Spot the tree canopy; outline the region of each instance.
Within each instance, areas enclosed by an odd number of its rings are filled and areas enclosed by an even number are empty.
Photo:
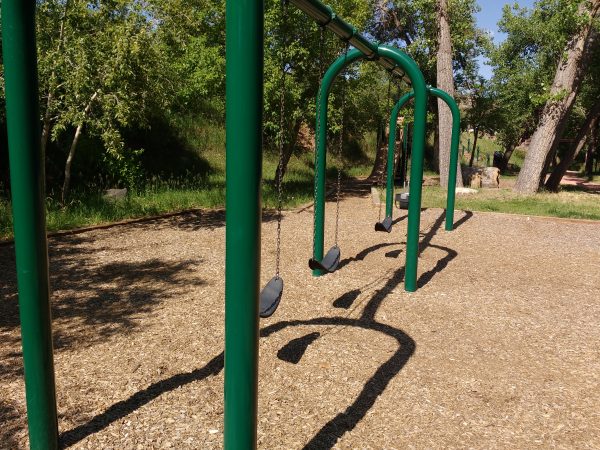
[[[151,143],[130,137],[164,126],[176,129],[183,119],[223,126],[224,120],[225,74],[225,2],[217,0],[37,0],[37,28],[41,115],[40,119],[50,187],[67,187],[72,164],[76,164],[76,182],[86,184],[86,172],[101,176],[104,184],[133,185],[146,172],[140,157]],[[538,0],[532,9],[507,4],[499,28],[508,36],[504,42],[495,46],[488,35],[477,27],[475,15],[479,8],[476,0],[448,0],[453,81],[469,124],[495,136],[506,150],[507,161],[513,149],[534,134],[548,105],[566,94],[552,87],[556,70],[574,36],[590,22],[596,31],[599,24],[591,3],[574,0]],[[328,32],[324,33],[294,6],[282,7],[281,0],[265,0],[265,152],[274,148],[278,136],[284,136],[287,154],[300,151],[298,139],[302,129],[314,128],[315,100],[322,72],[345,50],[344,44]],[[401,47],[418,62],[429,84],[437,86],[438,0],[336,0],[331,5],[340,15],[379,42]],[[388,118],[388,74],[376,65],[365,62],[352,66],[333,88],[331,109],[332,134],[340,132],[341,84],[348,85],[345,118],[347,139],[358,139],[366,133],[384,129]],[[574,136],[598,99],[599,47],[595,39],[586,52],[587,67],[560,135]],[[478,74],[478,57],[488,55],[494,70],[492,81],[482,81]],[[286,111],[283,130],[278,129],[282,63],[286,79],[285,97]],[[392,80],[392,101],[410,88],[396,80]],[[77,164],[80,149],[89,169]],[[432,119],[438,113],[436,104],[431,104]],[[559,146],[557,156],[566,151]],[[4,101],[3,82],[0,103]],[[4,123],[4,108],[0,120]]]

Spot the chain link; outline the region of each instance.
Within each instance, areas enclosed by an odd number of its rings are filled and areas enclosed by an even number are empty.
[[[326,43],[325,28],[320,26],[319,57],[319,85],[316,108],[316,137],[322,137],[320,133],[321,119],[319,114],[322,94],[322,79],[324,75],[324,61],[325,45]],[[314,249],[314,244],[317,239],[316,209],[317,199],[317,194],[319,178],[318,179],[319,172],[318,149],[319,142],[315,142],[315,178],[313,198],[313,251]]]
[[[390,72],[388,80],[387,98],[387,102],[386,111],[390,113],[391,85],[391,78],[392,74]],[[386,155],[386,164],[382,167],[384,168],[380,173],[378,182],[378,186],[383,192],[384,186],[383,182],[384,178],[384,174],[387,164],[388,159],[389,161],[389,156]],[[378,221],[381,222],[382,201],[380,193],[378,189],[379,201]],[[387,147],[387,143],[382,143]],[[385,124],[384,127],[388,127]],[[388,130],[388,133],[392,130]],[[388,139],[389,141],[389,134]],[[395,145],[394,150],[395,152]],[[387,189],[386,192],[387,195]]]
[[[338,160],[336,196],[336,213],[335,222],[334,243],[337,248],[338,246],[339,224],[340,208],[341,186],[341,177],[344,163],[343,154],[343,148],[344,130],[345,126],[344,120],[346,105],[346,87],[345,70],[342,74],[342,90],[341,95],[342,99],[341,112],[341,127],[338,148],[337,152]],[[349,47],[349,43],[346,41],[344,57],[347,58]]]
[[[279,160],[278,162],[276,183],[277,187],[277,220],[276,243],[276,253],[275,270],[276,278],[280,278],[281,248],[281,240],[283,197],[283,173],[285,134],[284,128],[285,126],[285,99],[286,77],[287,51],[287,41],[285,36],[287,25],[287,15],[288,7],[287,0],[282,0],[281,5],[281,10],[282,16],[280,32],[283,40],[281,53],[281,57],[280,102],[279,133],[278,146]]]

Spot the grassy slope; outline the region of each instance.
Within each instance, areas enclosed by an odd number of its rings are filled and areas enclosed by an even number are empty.
[[[491,166],[493,162],[493,155],[495,151],[502,151],[501,146],[492,139],[484,137],[478,139],[477,146],[479,149],[479,160],[474,160],[474,166],[485,166],[488,160],[487,155]],[[461,137],[461,144],[460,148],[461,154],[461,160],[463,164],[469,164],[469,154],[466,150],[468,145],[473,143],[473,133],[462,132]],[[525,152],[518,149],[514,151],[510,161],[510,164],[520,167],[522,166],[525,156]],[[464,147],[464,152],[462,151]]]
[[[71,202],[65,207],[50,199],[47,202],[47,231],[65,230],[108,223],[131,218],[137,218],[190,209],[223,207],[225,203],[225,175],[224,134],[221,129],[209,132],[203,130],[185,137],[210,164],[211,172],[206,178],[195,177],[191,174],[169,179],[154,178],[145,182],[137,191],[132,191],[125,200],[115,202],[104,200],[99,192],[73,192]],[[285,178],[283,190],[283,202],[286,209],[310,202],[313,196],[313,153],[305,153],[291,158]],[[277,204],[277,193],[274,181],[274,176],[278,160],[277,155],[266,151],[263,160],[263,175],[262,194],[264,208],[275,208]],[[0,196],[0,239],[12,237],[12,221],[10,204]],[[358,157],[359,163],[343,169],[344,177],[360,177],[371,170],[370,161],[374,158],[374,154],[364,155]],[[336,177],[338,167],[343,167],[332,154],[328,159],[328,178],[332,180]],[[372,146],[367,144],[365,148],[369,151]]]
[[[88,226],[194,208],[222,207],[225,202],[225,166],[223,145],[224,137],[222,130],[218,130],[208,135],[205,130],[196,136],[187,136],[192,143],[197,139],[196,146],[211,165],[212,173],[204,179],[195,179],[191,176],[168,180],[152,179],[136,192],[131,192],[126,200],[118,202],[105,201],[98,193],[75,193],[70,204],[64,208],[49,199],[47,210],[48,231],[53,231]],[[562,192],[558,194],[542,193],[527,197],[516,194],[510,189],[511,177],[501,177],[506,187],[496,190],[481,190],[478,194],[457,197],[456,208],[461,209],[600,220],[600,203],[598,195],[576,192]],[[291,158],[284,185],[284,204],[287,209],[312,201],[313,183],[312,154],[305,153]],[[278,158],[273,153],[266,153],[263,162],[263,203],[266,208],[275,208],[277,198],[273,180]],[[364,144],[365,152],[352,166],[343,172],[349,177],[363,177],[369,174],[371,169],[370,162],[374,156],[374,146],[371,135]],[[445,190],[438,187],[425,187],[424,191],[423,204],[428,207],[445,207]],[[10,205],[0,197],[0,239],[12,236],[12,226]],[[500,147],[494,142],[483,137],[480,141],[480,160],[476,165],[485,165],[485,154],[491,155]],[[328,178],[334,179],[339,164],[334,157],[329,157]],[[519,166],[524,156],[521,152],[515,152],[510,162]],[[462,141],[466,147],[467,135],[463,132]]]

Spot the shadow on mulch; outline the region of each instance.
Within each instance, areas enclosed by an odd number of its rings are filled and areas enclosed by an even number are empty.
[[[18,443],[16,440],[16,436],[20,429],[20,425],[19,420],[22,416],[20,412],[16,409],[16,406],[8,402],[4,399],[0,398],[0,421],[3,425],[0,429],[0,441],[5,449],[14,449],[18,448]]]
[[[280,360],[294,364],[298,364],[311,343],[312,344],[322,335],[318,332],[313,332],[299,338],[292,339],[283,347],[277,352],[277,356]]]
[[[143,325],[143,319],[162,303],[178,297],[180,290],[192,286],[204,285],[205,281],[198,277],[197,267],[201,263],[201,259],[187,260],[175,262],[154,258],[139,262],[114,262],[101,265],[89,262],[93,253],[106,250],[115,253],[115,249],[85,249],[85,244],[93,240],[91,236],[79,235],[61,236],[60,240],[52,240],[50,247],[50,284],[61,300],[52,302],[53,332],[54,349],[58,351],[74,347],[88,347],[104,341],[114,335],[133,332]],[[3,275],[0,287],[0,331],[5,332],[3,346],[10,348],[20,348],[19,310],[14,263],[14,247],[0,247],[0,271]],[[22,376],[22,354],[18,352],[4,354],[0,366],[0,380]]]
[[[412,338],[400,330],[374,321],[341,317],[321,317],[312,319],[299,321],[282,321],[261,329],[260,335],[264,338],[290,327],[307,326],[335,326],[356,327],[380,332],[396,339],[399,347],[389,359],[377,369],[375,373],[365,384],[361,392],[351,405],[327,423],[310,441],[304,448],[309,449],[331,448],[341,436],[352,429],[362,420],[392,379],[404,366],[415,351],[416,345]],[[86,437],[102,430],[112,423],[121,419],[163,394],[193,382],[202,380],[211,375],[216,375],[224,368],[224,353],[222,352],[203,367],[190,372],[179,374],[152,384],[147,388],[112,406],[103,413],[93,418],[87,423],[61,434],[59,440],[61,448],[67,448],[81,441]],[[302,348],[289,350],[289,343],[277,353],[284,359],[289,356],[291,363],[298,363],[304,352]],[[300,342],[300,347],[304,346],[304,350],[319,337],[320,333],[311,333],[308,337],[310,341]]]
[[[311,439],[304,448],[312,450],[330,448],[347,432],[352,430],[365,416],[385,390],[391,380],[401,371],[416,349],[416,343],[410,336],[401,330],[376,321],[375,316],[380,306],[387,296],[397,288],[404,280],[405,268],[401,267],[388,279],[385,285],[374,293],[367,303],[360,317],[356,319],[345,317],[320,317],[306,320],[288,321],[281,321],[260,329],[260,338],[265,338],[290,327],[309,326],[335,326],[354,327],[376,331],[397,339],[398,347],[392,356],[378,368],[370,379],[366,381],[361,392],[347,408],[328,421]],[[121,419],[163,394],[193,382],[202,380],[211,375],[217,375],[224,368],[224,353],[222,352],[203,367],[190,372],[178,374],[152,384],[147,388],[112,406],[86,423],[60,435],[61,448],[72,446],[90,435],[100,431],[112,423]],[[430,244],[444,220],[446,213],[442,213],[422,240],[419,253],[429,246],[447,251],[447,256],[441,259],[433,269],[421,275],[419,282],[420,287],[430,281],[434,275],[444,269],[450,261],[457,256],[457,252],[448,248]],[[301,337],[292,339],[277,352],[279,359],[298,365],[309,346],[318,340],[321,335],[319,332],[312,332]],[[343,295],[334,301],[334,305],[341,302],[344,296],[357,298],[361,292],[355,289]],[[383,245],[360,253],[353,260],[359,260],[369,253],[385,247]],[[455,224],[455,229],[471,218],[473,214],[469,212]]]
[[[360,252],[355,256],[344,259],[340,262],[337,270],[339,270],[353,262],[363,261],[368,255],[381,249],[386,247],[398,245],[401,243],[381,243],[369,247],[365,249]]]
[[[365,249],[358,253],[356,256],[344,259],[340,263],[337,270],[339,270],[349,264],[353,262],[363,261],[368,255],[382,248],[401,244],[399,243],[379,243],[381,244],[376,244]],[[408,215],[403,216],[399,217],[392,222],[392,226],[404,220],[407,219]]]

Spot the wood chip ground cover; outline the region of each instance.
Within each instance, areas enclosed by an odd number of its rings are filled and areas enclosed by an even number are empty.
[[[286,287],[281,306],[272,318],[261,321],[258,444],[263,449],[330,448],[348,449],[517,448],[600,448],[600,224],[497,214],[456,212],[457,229],[450,233],[443,231],[443,210],[429,209],[422,212],[422,248],[419,271],[421,289],[409,295],[403,288],[406,212],[397,212],[399,220],[391,234],[373,232],[377,211],[367,196],[346,198],[341,204],[340,233],[343,267],[334,274],[314,279],[307,267],[312,241],[312,210],[287,211],[283,225],[282,273]],[[208,211],[50,239],[50,255],[57,394],[61,440],[65,447],[83,449],[222,448],[223,437],[224,214]],[[13,248],[0,246],[0,448],[27,448],[27,436]],[[275,220],[264,215],[262,282],[273,276]],[[334,203],[328,203],[327,243],[332,244]]]

